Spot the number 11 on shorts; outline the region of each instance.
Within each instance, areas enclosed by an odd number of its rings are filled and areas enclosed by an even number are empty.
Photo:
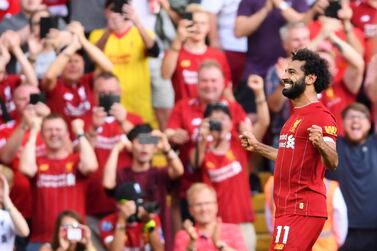
[[[277,231],[276,237],[275,239],[275,243],[279,243],[286,244],[288,239],[289,231],[290,227],[288,226],[278,226],[276,227]],[[283,238],[281,242],[280,243],[280,238],[283,230],[284,234],[283,232]]]

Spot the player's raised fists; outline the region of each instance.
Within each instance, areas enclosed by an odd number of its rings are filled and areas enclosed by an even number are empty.
[[[307,129],[309,134],[309,139],[315,147],[320,147],[323,142],[324,144],[322,129],[320,126],[316,125],[312,125],[311,127]]]

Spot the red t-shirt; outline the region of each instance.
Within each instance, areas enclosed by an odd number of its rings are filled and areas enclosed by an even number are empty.
[[[180,51],[177,61],[177,65],[174,73],[172,77],[172,81],[175,94],[175,102],[176,102],[184,98],[197,98],[197,88],[198,74],[199,66],[206,60],[214,60],[218,62],[222,68],[225,78],[225,85],[227,86],[231,81],[231,75],[230,70],[225,54],[220,50],[214,48],[208,47],[206,51],[202,54],[194,54],[188,51],[183,47]]]
[[[203,178],[204,182],[211,186],[216,190],[219,210],[218,215],[222,218],[223,222],[238,224],[253,221],[254,219],[254,215],[250,198],[250,188],[248,178],[248,173],[247,169],[248,163],[248,156],[237,138],[232,137],[231,142],[231,146],[225,155],[208,150],[205,155],[202,167]]]
[[[70,122],[75,119],[78,118],[84,119],[84,121],[90,121],[90,112],[94,104],[93,89],[93,80],[94,74],[90,73],[82,76],[76,85],[67,83],[62,79],[58,79],[55,88],[47,92],[48,101],[48,105],[51,109],[52,112],[60,113],[68,124],[70,127]]]
[[[6,15],[14,15],[20,12],[20,1],[8,0],[1,0],[0,9],[0,20],[1,22]]]
[[[99,167],[96,172],[95,172],[88,177],[88,185],[86,197],[86,210],[89,215],[103,214],[115,211],[115,201],[107,195],[103,187],[102,182],[104,167],[112,149],[117,142],[119,142],[121,137],[124,133],[121,127],[114,117],[111,116],[106,118],[104,125],[98,128],[97,131],[95,146],[95,151]],[[132,162],[132,156],[125,150],[119,154],[118,161],[118,168],[122,168],[129,167]],[[143,123],[141,117],[131,113],[127,113],[126,119],[135,125]]]
[[[363,1],[350,4],[353,11],[353,15],[351,21],[353,25],[363,31],[365,36],[365,44],[366,42],[365,51],[365,61],[368,63],[370,59],[376,51],[377,47],[376,42],[377,44],[377,9],[369,4],[368,1]]]
[[[336,120],[338,132],[336,133],[340,136],[343,136],[344,132],[343,127],[341,113],[344,108],[350,104],[354,103],[356,100],[356,95],[348,91],[348,90],[343,81],[339,81],[341,82],[336,82],[327,89],[322,92],[320,100],[334,116]]]
[[[45,156],[37,158],[37,162],[38,170],[36,175],[31,180],[33,199],[33,213],[32,222],[31,241],[36,242],[47,242],[51,241],[52,236],[56,220],[58,214],[64,210],[73,210],[85,217],[85,178],[78,169],[79,159],[79,154],[72,154],[63,159],[49,159]]]
[[[189,164],[189,155],[191,150],[194,147],[198,137],[198,129],[202,123],[205,107],[200,103],[198,99],[190,99],[186,98],[176,103],[168,121],[167,128],[174,129],[183,129],[187,131],[190,138],[189,142],[183,145],[179,146],[180,154],[180,158],[185,168],[185,171],[181,180],[181,187],[180,194],[181,198],[186,198],[186,192],[192,183],[201,181],[201,176],[199,172],[195,172]],[[238,103],[229,101],[225,99],[219,100],[228,106],[232,117],[233,125],[233,129],[232,133],[236,138],[238,134],[239,123],[246,119],[246,115],[242,107]]]
[[[127,224],[126,228],[126,232],[127,238],[125,245],[124,243],[125,250],[152,250],[147,237],[144,233],[144,224],[140,223],[134,223],[132,224]],[[100,235],[101,239],[104,244],[108,244],[112,242],[114,238],[114,233],[118,217],[118,212],[105,217],[101,220],[99,225]],[[162,233],[160,221],[157,215],[153,218],[156,223],[157,230],[159,233],[161,241],[164,242],[163,234]]]
[[[12,169],[14,173],[13,184],[11,190],[10,196],[13,202],[16,207],[22,214],[25,218],[30,219],[32,215],[32,202],[30,182],[28,178],[19,170],[19,159],[22,148],[20,148],[15,158],[12,162]],[[20,122],[14,120],[0,126],[0,149],[6,145],[8,139],[16,128]],[[45,154],[45,145],[39,133],[37,139],[36,155],[39,156]],[[25,145],[29,137],[29,132],[26,132],[22,141],[22,146]]]
[[[0,97],[5,104],[8,113],[12,119],[16,119],[16,112],[15,105],[13,99],[13,93],[16,88],[16,87],[20,85],[22,81],[20,76],[18,75],[6,75],[6,76],[3,81],[0,82]],[[3,122],[3,119],[1,115],[2,111],[0,109],[0,122]]]
[[[299,108],[295,108],[290,117],[284,125],[280,134],[278,153],[274,173],[274,201],[276,205],[276,212],[275,217],[286,215],[297,215],[327,217],[326,200],[326,189],[323,180],[325,171],[325,167],[318,151],[309,140],[307,129],[314,125],[322,127],[324,137],[328,140],[332,140],[336,143],[336,134],[337,130],[334,117],[321,102],[316,102]]]

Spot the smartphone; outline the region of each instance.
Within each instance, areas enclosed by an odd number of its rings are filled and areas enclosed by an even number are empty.
[[[123,13],[123,6],[124,4],[128,4],[128,0],[115,0],[114,3],[114,7],[113,5],[112,11],[118,13]]]
[[[109,113],[111,108],[114,103],[120,103],[120,96],[118,95],[114,95],[111,94],[107,95],[100,95],[99,100],[99,105],[104,108],[104,110],[108,113]]]
[[[46,98],[44,94],[45,93],[32,93],[31,95],[30,93],[29,100],[29,104],[33,104],[34,105],[38,103],[39,102],[46,103]]]
[[[328,6],[325,10],[324,15],[330,17],[339,19],[338,14],[338,12],[342,7],[339,1],[335,0],[331,0],[333,1],[329,1],[329,5]]]
[[[50,29],[55,28],[53,29],[58,29],[59,17],[54,16],[52,17],[42,17],[40,20],[40,38],[45,38],[49,32]]]
[[[65,236],[67,240],[72,241],[81,241],[83,237],[83,229],[80,227],[70,227],[72,226],[65,228]]]
[[[147,133],[141,133],[140,135],[139,133],[138,139],[140,144],[154,144],[154,145],[158,144],[158,143],[160,139],[160,137],[152,135],[153,134]]]
[[[221,131],[222,129],[222,125],[220,121],[210,120],[209,123],[209,130],[212,131]]]
[[[190,12],[185,12],[182,14],[182,18],[186,20],[192,21],[193,19],[193,14]]]

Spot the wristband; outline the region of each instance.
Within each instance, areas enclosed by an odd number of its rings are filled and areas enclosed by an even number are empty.
[[[85,137],[85,134],[84,133],[81,133],[77,134],[76,138],[79,139],[82,137]]]
[[[144,233],[150,233],[155,229],[157,224],[156,224],[155,220],[152,219],[150,220],[146,223],[144,225]]]

